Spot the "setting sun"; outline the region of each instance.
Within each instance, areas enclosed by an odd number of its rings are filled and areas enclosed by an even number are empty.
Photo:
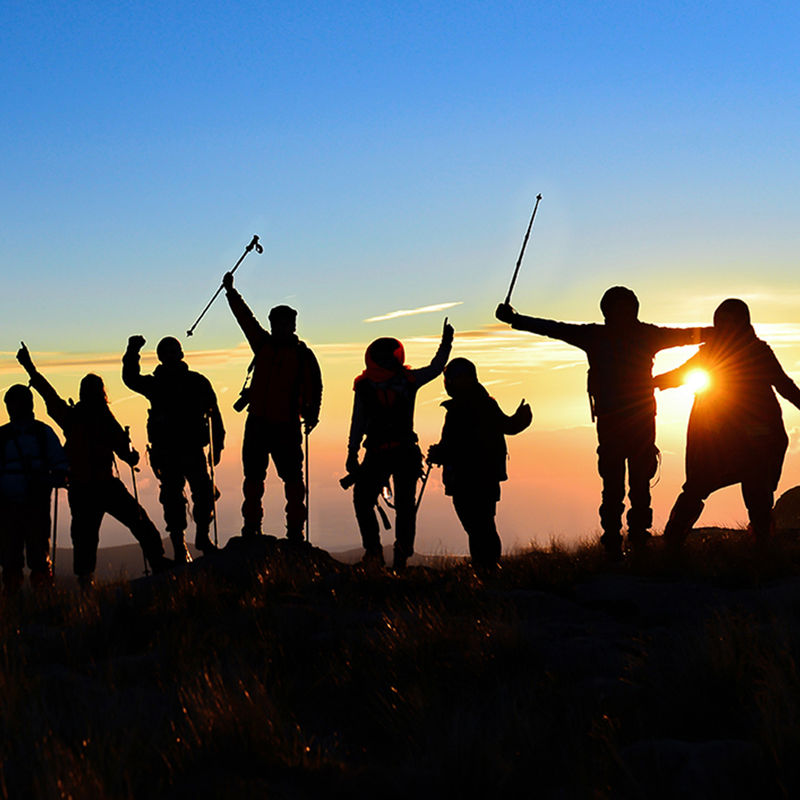
[[[710,376],[704,369],[693,369],[687,376],[685,384],[689,389],[695,393],[700,393],[706,390],[710,384]]]

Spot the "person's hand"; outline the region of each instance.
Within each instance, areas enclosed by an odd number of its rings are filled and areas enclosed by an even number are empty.
[[[531,423],[533,419],[533,413],[529,404],[523,399],[514,413],[514,418],[522,427],[522,429],[527,428]]]
[[[348,474],[351,475],[355,474],[359,469],[360,465],[357,452],[353,452],[348,454],[348,456],[346,460],[345,469]]]
[[[146,344],[146,340],[143,336],[139,335],[131,335],[128,340],[128,350],[135,351],[139,351]]]
[[[16,355],[17,360],[26,371],[30,373],[35,370],[30,354],[24,342],[21,342],[21,346]]]
[[[306,435],[310,434],[318,424],[319,420],[317,419],[311,418],[304,420],[304,431]]]
[[[495,314],[496,318],[501,321],[510,324],[516,314],[516,312],[510,304],[506,303],[502,303],[497,306]]]
[[[58,471],[53,473],[52,474],[52,484],[54,488],[68,488],[68,473],[65,471]]]
[[[222,284],[226,291],[233,289],[233,274],[230,272],[226,272],[222,279]]]
[[[140,454],[135,448],[131,447],[130,453],[127,459],[126,458],[127,462],[131,467],[135,467],[139,463],[140,459]]]
[[[212,456],[212,460],[215,467],[219,465],[221,458],[222,448],[216,448],[215,446]]]
[[[448,322],[448,318],[446,317],[443,324],[442,335],[442,342],[449,344],[451,344],[453,340],[454,336],[454,327]]]
[[[427,456],[426,460],[428,464],[442,464],[441,443],[437,443],[439,444],[434,444],[429,447]]]

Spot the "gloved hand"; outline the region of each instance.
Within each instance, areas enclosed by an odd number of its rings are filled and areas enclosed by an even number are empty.
[[[533,419],[533,413],[529,404],[523,399],[513,415],[514,421],[521,426],[520,430],[527,428],[531,423]]]
[[[511,305],[507,303],[500,303],[497,307],[495,315],[498,320],[511,324],[517,313]]]
[[[318,424],[319,420],[311,418],[312,419],[304,419],[304,430],[306,435],[310,434]]]
[[[448,321],[447,316],[444,321],[442,332],[442,342],[445,343],[451,344],[453,340],[454,336],[454,328]]]
[[[360,464],[357,452],[350,452],[347,457],[345,467],[347,473],[353,475],[359,470]]]
[[[139,463],[140,459],[140,455],[136,449],[131,447],[130,452],[122,457],[125,462],[134,467]]]
[[[139,335],[133,335],[129,337],[128,344],[128,350],[131,351],[138,352],[146,344],[146,340],[143,336]]]
[[[226,291],[233,289],[233,274],[230,272],[226,272],[222,279],[222,284]]]
[[[432,464],[442,464],[442,447],[441,442],[430,446],[428,450],[427,459],[427,463]]]
[[[222,448],[214,448],[212,458],[213,464],[215,467],[219,465],[221,458]]]

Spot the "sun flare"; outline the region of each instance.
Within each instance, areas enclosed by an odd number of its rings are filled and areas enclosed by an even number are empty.
[[[698,368],[691,371],[686,377],[685,384],[691,391],[697,394],[706,390],[710,384],[710,377],[707,371]]]

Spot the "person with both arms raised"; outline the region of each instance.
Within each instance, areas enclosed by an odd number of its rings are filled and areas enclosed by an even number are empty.
[[[17,353],[17,359],[29,375],[31,386],[44,398],[49,416],[59,425],[65,436],[65,448],[69,461],[69,477],[68,498],[71,515],[71,537],[73,545],[73,568],[81,587],[92,586],[96,564],[100,528],[103,516],[108,513],[129,528],[139,543],[154,572],[160,572],[173,563],[165,558],[160,535],[144,509],[128,491],[120,479],[112,474],[114,455],[134,467],[139,462],[139,454],[131,447],[129,438],[111,411],[102,379],[94,374],[88,374],[81,380],[78,404],[67,403],[36,368],[24,343]]]
[[[150,402],[147,425],[151,466],[160,483],[159,499],[163,506],[165,523],[174,549],[176,563],[184,563],[190,559],[185,542],[187,520],[184,488],[187,481],[191,491],[196,532],[195,547],[206,555],[217,549],[208,536],[214,508],[214,488],[208,469],[205,448],[213,439],[213,451],[209,454],[215,466],[219,463],[224,444],[225,432],[213,387],[207,377],[188,369],[180,343],[175,337],[164,337],[155,349],[160,363],[151,375],[142,375],[140,368],[140,351],[146,342],[143,336],[130,336],[123,359],[122,378],[128,388],[145,396]]]
[[[588,387],[592,417],[596,421],[598,441],[598,470],[603,481],[602,501],[599,511],[603,531],[601,541],[610,559],[622,558],[622,514],[624,509],[626,465],[628,473],[630,507],[627,515],[628,543],[634,548],[644,547],[651,536],[652,516],[650,482],[657,470],[659,453],[655,441],[655,423],[656,409],[652,373],[654,355],[662,349],[701,343],[713,329],[663,327],[641,322],[638,318],[639,302],[634,292],[625,287],[615,286],[605,292],[600,303],[604,324],[575,324],[521,315],[505,302],[497,307],[496,317],[514,328],[564,341],[585,351],[589,362]]]
[[[243,439],[242,454],[244,477],[242,514],[243,518],[242,537],[251,538],[262,534],[263,507],[262,500],[269,461],[272,456],[279,477],[284,482],[286,538],[293,543],[300,544],[304,541],[303,529],[306,518],[301,419],[307,435],[318,425],[322,396],[322,380],[319,365],[313,351],[296,336],[296,310],[286,305],[275,306],[269,313],[270,331],[264,329],[233,285],[233,275],[229,272],[222,277],[228,303],[254,354],[249,371],[253,380],[241,397],[248,410]]]

